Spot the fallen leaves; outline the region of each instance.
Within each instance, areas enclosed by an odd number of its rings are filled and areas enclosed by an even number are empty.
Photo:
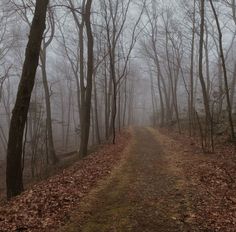
[[[119,162],[122,152],[129,140],[130,135],[128,133],[124,133],[117,137],[117,145],[104,145],[99,151],[95,152],[84,159],[77,162],[71,167],[52,177],[35,185],[31,188],[9,202],[0,204],[0,232],[21,231],[36,232],[51,231],[59,227],[64,224],[66,220],[69,220],[71,211],[73,211],[79,204],[82,198],[95,186],[98,181],[108,175],[113,167]]]
[[[216,154],[204,154],[202,153],[198,144],[193,142],[193,139],[183,134],[180,136],[173,132],[162,130],[163,133],[172,137],[176,142],[172,144],[180,151],[183,150],[181,159],[183,169],[194,192],[193,196],[194,206],[196,210],[196,220],[201,227],[203,231],[236,232],[236,154],[234,145],[226,142],[226,139],[220,138],[216,143]]]

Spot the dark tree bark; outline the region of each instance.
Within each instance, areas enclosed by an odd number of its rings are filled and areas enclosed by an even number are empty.
[[[46,52],[47,44],[46,46],[44,42],[43,50],[42,48],[41,53],[41,62],[42,66],[41,68],[42,72],[42,76],[44,89],[45,96],[46,114],[46,126],[47,130],[46,130],[48,142],[48,146],[49,158],[52,164],[56,164],[59,161],[57,156],[56,155],[54,144],[52,128],[52,124],[51,107],[50,93],[49,89],[48,82],[46,67]]]
[[[93,79],[94,95],[94,113],[95,123],[96,139],[98,144],[101,144],[101,139],[99,125],[98,107],[98,100],[97,93],[96,82],[95,80],[96,76],[95,74]]]
[[[200,3],[200,15],[201,19],[200,28],[200,32],[199,51],[199,77],[202,89],[203,98],[205,111],[206,117],[206,136],[210,133],[211,146],[213,149],[213,144],[212,133],[211,129],[210,129],[212,121],[210,109],[209,102],[206,85],[205,82],[203,74],[203,55],[204,41],[204,37],[205,11],[205,0],[201,0]]]
[[[190,74],[190,86],[189,103],[189,125],[190,137],[192,134],[193,130],[194,114],[195,116],[194,109],[194,66],[195,42],[195,31],[196,25],[195,27],[196,19],[196,0],[194,0],[193,18],[193,22],[191,45],[191,57]]]
[[[226,98],[227,102],[228,120],[229,125],[230,129],[231,137],[234,141],[235,139],[235,135],[233,122],[232,113],[232,109],[230,99],[229,89],[228,84],[228,78],[226,66],[225,61],[225,59],[223,47],[223,42],[222,40],[223,36],[221,30],[220,23],[212,0],[210,0],[210,4],[216,21],[219,37],[219,45],[220,55],[222,66],[224,78],[225,90]]]
[[[94,56],[93,51],[93,44],[94,44],[90,18],[91,14],[91,10],[92,0],[88,0],[86,3],[85,8],[84,22],[85,22],[87,37],[87,85],[85,91],[85,98],[83,102],[82,103],[82,111],[81,118],[82,116],[81,134],[81,138],[80,149],[79,153],[82,157],[87,155],[88,142],[89,138],[90,122],[91,100],[92,92],[93,72],[93,68],[94,64],[93,57]]]
[[[123,108],[124,106],[123,113],[122,126],[125,127],[126,125],[126,117],[127,103],[127,76],[125,79],[124,86],[125,84],[124,89],[124,105]]]
[[[43,38],[43,34],[45,29],[45,24],[47,8],[49,0],[36,0],[35,12],[34,15],[30,31],[28,44],[27,45],[22,73],[19,85],[15,105],[12,114],[9,133],[9,137],[7,151],[7,161],[6,176],[7,194],[7,198],[9,199],[21,193],[23,190],[22,163],[22,153],[23,137],[29,106],[31,95],[34,85],[35,80],[36,72],[38,66],[41,44]]]
[[[235,90],[236,80],[236,62],[234,62],[234,65],[233,78],[230,85],[230,91],[231,89],[230,94],[230,103],[232,107],[234,103]]]
[[[49,158],[52,164],[56,164],[59,160],[57,156],[56,155],[54,144],[52,127],[52,123],[51,104],[50,93],[48,84],[47,69],[47,49],[53,40],[55,32],[55,24],[54,17],[53,13],[49,10],[49,19],[50,26],[49,28],[51,29],[48,40],[46,41],[45,37],[47,37],[48,31],[46,31],[42,44],[40,59],[41,61],[41,67],[43,83],[45,96],[46,114],[46,136],[48,139],[48,148]]]

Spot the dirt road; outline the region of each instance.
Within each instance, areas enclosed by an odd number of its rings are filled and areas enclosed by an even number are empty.
[[[173,154],[168,154],[163,148],[158,139],[158,135],[153,129],[145,128],[135,128],[133,134],[133,139],[119,167],[115,169],[107,180],[101,182],[98,188],[93,191],[85,200],[73,217],[72,222],[67,225],[62,231],[73,232],[77,231],[90,232],[168,232],[199,231],[193,220],[193,211],[191,202],[192,190],[186,189],[185,183],[186,179],[182,173],[181,169],[177,163],[177,158]]]

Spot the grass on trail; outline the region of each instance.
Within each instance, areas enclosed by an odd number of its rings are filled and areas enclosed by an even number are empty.
[[[60,232],[130,232],[155,232],[200,231],[194,223],[193,210],[191,206],[191,200],[192,190],[187,190],[185,184],[185,178],[180,167],[178,165],[178,155],[173,152],[165,153],[162,146],[165,142],[165,138],[160,134],[151,128],[138,128],[134,130],[134,135],[131,143],[126,151],[123,159],[118,167],[114,169],[109,178],[100,182],[98,187],[91,192],[83,201],[77,211],[73,213],[72,219],[65,227],[61,228]]]

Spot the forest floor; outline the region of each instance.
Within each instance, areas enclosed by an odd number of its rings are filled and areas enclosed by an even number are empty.
[[[164,131],[160,131],[150,128],[135,128],[130,131],[132,136],[123,133],[118,139],[116,145],[107,145],[98,152],[77,163],[72,167],[53,177],[37,185],[12,201],[0,206],[0,231],[25,231],[86,232],[188,232],[219,232],[236,232],[236,194],[234,156],[234,147],[227,147],[227,154],[230,159],[220,158],[219,154],[203,154],[196,144],[187,137]]]
[[[137,232],[150,232],[199,231],[197,227],[192,220],[192,206],[189,198],[191,193],[187,190],[185,178],[181,169],[177,167],[179,158],[177,153],[173,154],[172,152],[166,151],[162,144],[165,139],[164,137],[152,129],[140,128],[142,129],[135,129],[133,140],[125,159],[118,168],[114,170],[110,178],[101,183],[97,189],[85,199],[74,216],[72,222],[64,227],[61,231],[68,232],[75,232],[79,231],[90,232],[109,232],[113,231],[126,232],[130,231]]]
[[[230,231],[236,231],[236,214],[235,189],[231,184],[231,192],[227,192],[228,196],[223,199],[221,195],[226,196],[226,191],[218,185],[225,185],[223,180],[208,184],[211,189],[207,189],[206,184],[202,182],[207,173],[213,173],[217,176],[225,177],[221,170],[216,170],[210,157],[201,153],[200,151],[196,152],[196,148],[186,140],[179,141],[155,130],[150,128],[135,129],[133,138],[125,157],[118,167],[114,169],[110,177],[100,183],[81,203],[76,212],[74,212],[70,222],[59,231],[64,232],[126,232],[130,231],[135,232],[165,232],[204,231],[208,232],[219,231],[225,232]],[[215,195],[217,191],[220,192],[219,196]]]
[[[110,175],[111,171],[120,161],[122,157],[124,149],[127,147],[131,137],[129,131],[125,131],[117,135],[116,145],[110,144],[103,144],[99,146],[86,157],[76,161],[69,167],[61,169],[61,171],[56,171],[57,174],[43,180],[27,186],[27,190],[20,195],[8,202],[4,201],[0,201],[0,232],[21,232],[19,231],[35,232],[54,231],[52,230],[58,231],[57,228],[63,225],[69,220],[71,212],[77,209],[82,199],[97,185],[98,181],[105,178]]]

